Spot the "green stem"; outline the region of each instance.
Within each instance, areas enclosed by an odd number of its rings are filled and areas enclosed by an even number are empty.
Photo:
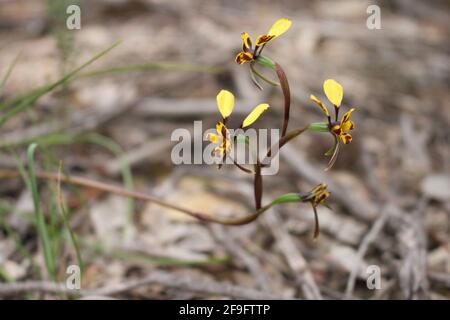
[[[255,67],[254,63],[251,63],[250,66],[252,72],[260,78],[271,85],[276,86],[280,86],[280,84],[268,78],[258,71]]]

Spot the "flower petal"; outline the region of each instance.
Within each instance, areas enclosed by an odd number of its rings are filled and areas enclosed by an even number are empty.
[[[242,128],[244,128],[254,123],[261,115],[261,114],[269,108],[269,105],[267,104],[258,104],[260,105],[256,106],[244,120],[242,124]]]
[[[332,102],[336,107],[340,107],[343,97],[343,87],[336,81],[332,79],[329,79],[324,82],[323,87],[325,93],[330,102]]]
[[[226,133],[227,129],[225,125],[220,121],[219,120],[216,124],[216,130],[218,134],[218,135],[223,136],[223,130],[224,128]]]
[[[341,140],[344,144],[348,144],[352,142],[352,136],[350,134],[346,133],[343,133],[339,136]]]
[[[322,102],[322,101],[318,99],[315,95],[310,95],[310,99],[318,105],[319,105],[319,107],[323,110],[327,117],[331,116],[330,115],[329,112],[327,108]]]
[[[224,119],[226,118],[232,113],[234,106],[235,99],[233,94],[230,92],[226,90],[221,90],[217,96],[217,106],[218,104],[219,111]]]
[[[268,35],[272,36],[277,37],[286,32],[290,27],[292,23],[291,20],[284,18],[282,18],[278,20],[273,24],[268,33]]]
[[[210,141],[210,142],[216,144],[214,143],[218,143],[220,136],[217,135],[213,133],[209,133],[206,135],[206,139]]]
[[[341,121],[341,126],[342,126],[347,122],[348,122],[352,112],[356,109],[355,108],[351,108],[350,110],[345,113]]]
[[[349,120],[347,121],[346,122],[342,124],[342,130],[345,131],[353,130],[355,127],[355,125],[353,121]]]
[[[246,62],[253,61],[254,59],[254,57],[252,53],[248,52],[244,52],[242,51],[237,54],[235,59],[236,63],[240,64],[241,65],[245,63]]]
[[[260,35],[256,40],[255,46],[258,47],[259,47],[267,43],[276,37],[273,35],[269,35],[265,34],[267,35]]]
[[[248,33],[244,32],[241,35],[243,43],[243,51],[246,52],[248,51],[246,50],[251,50],[252,46],[252,42],[251,38]]]

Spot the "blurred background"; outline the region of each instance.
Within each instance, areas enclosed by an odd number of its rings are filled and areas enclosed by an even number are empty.
[[[381,299],[450,299],[450,204],[449,1],[372,1],[228,1],[148,0],[46,1],[0,0],[0,170],[0,293],[0,298],[57,299],[99,296],[103,298],[188,299],[232,298]],[[187,208],[216,215],[239,215],[253,209],[253,180],[232,166],[172,165],[170,133],[179,127],[193,131],[193,121],[202,120],[204,129],[213,127],[218,118],[215,96],[222,87],[235,93],[237,99],[232,124],[238,124],[253,105],[268,101],[272,107],[258,122],[260,127],[278,126],[281,122],[283,98],[279,89],[265,85],[261,92],[252,84],[247,66],[238,66],[233,59],[241,47],[241,32],[246,31],[255,39],[283,16],[293,21],[291,30],[265,47],[265,54],[285,67],[292,93],[290,129],[324,120],[321,110],[309,100],[310,93],[322,97],[323,80],[333,77],[344,86],[343,110],[355,106],[353,142],[343,147],[333,170],[323,172],[328,160],[323,154],[333,144],[330,135],[306,133],[281,150],[279,174],[265,178],[264,203],[283,193],[306,191],[321,182],[327,183],[331,192],[330,208],[320,207],[321,236],[313,242],[314,219],[309,204],[285,204],[267,212],[256,221],[244,226],[228,227],[202,223],[183,214],[151,204],[72,185],[62,186],[66,210],[61,210],[56,182],[38,179],[34,189],[27,168],[27,148],[33,141],[39,144],[33,166],[38,169],[57,173],[60,160],[66,173],[117,184],[157,196]],[[82,263],[81,290],[75,295],[52,282],[66,283],[68,266]],[[81,9],[81,30],[68,30],[66,7],[76,3]],[[375,4],[381,9],[381,30],[367,28],[368,7]],[[36,216],[43,216],[49,239],[44,246]],[[368,288],[367,277],[380,271],[380,288]],[[95,56],[119,40],[120,44],[101,56]],[[4,174],[22,170],[24,178]],[[33,203],[33,195],[40,198],[38,209]],[[93,62],[77,71],[86,61]]]

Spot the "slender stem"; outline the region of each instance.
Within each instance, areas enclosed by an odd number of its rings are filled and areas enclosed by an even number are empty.
[[[262,91],[263,89],[264,88],[260,85],[255,77],[255,75],[253,71],[252,72],[253,67],[252,69],[252,64],[249,65],[251,65],[250,72],[250,76],[252,81],[258,89]]]
[[[237,163],[235,159],[233,159],[233,161],[234,165],[244,172],[248,174],[254,174],[254,171],[251,170]]]
[[[254,186],[255,206],[256,210],[257,210],[261,209],[261,205],[263,190],[263,185],[261,171],[261,165],[259,161],[255,164]]]
[[[267,166],[273,158],[286,143],[297,137],[308,129],[308,126],[307,126],[303,128],[298,128],[293,130],[289,132],[283,137],[282,136],[276,144],[272,146],[271,146],[266,155],[266,156],[262,162],[263,166]]]
[[[258,216],[270,208],[270,204],[260,208],[254,212],[241,217],[229,219],[217,217],[204,213],[195,211],[175,205],[147,194],[140,192],[127,190],[122,187],[89,179],[84,177],[76,176],[62,176],[60,178],[61,182],[72,184],[116,194],[122,196],[129,197],[140,200],[152,202],[160,206],[178,211],[203,221],[217,223],[225,225],[241,225],[249,223],[258,218]],[[58,174],[44,171],[34,171],[35,176],[41,179],[52,180],[58,181]],[[20,177],[20,172],[16,170],[0,170],[0,178],[11,178]]]
[[[285,73],[282,67],[277,63],[275,63],[275,70],[279,79],[283,94],[284,98],[284,118],[281,137],[284,137],[286,134],[288,126],[290,109],[290,89],[288,81]]]
[[[319,222],[317,210],[315,206],[313,206],[314,215],[315,221],[315,227],[313,239],[316,240],[318,239],[320,232]]]
[[[251,71],[255,74],[260,78],[271,85],[276,86],[280,86],[280,84],[268,78],[258,71],[255,67],[255,63],[253,61],[250,65]]]

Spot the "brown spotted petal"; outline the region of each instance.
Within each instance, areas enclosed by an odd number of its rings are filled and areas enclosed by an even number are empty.
[[[248,52],[243,52],[243,51],[239,53],[238,53],[235,59],[236,63],[240,64],[241,65],[247,62],[249,62],[254,61],[254,57],[252,53]]]
[[[255,44],[256,47],[259,47],[269,42],[270,41],[276,37],[273,35],[262,35],[258,37]]]

